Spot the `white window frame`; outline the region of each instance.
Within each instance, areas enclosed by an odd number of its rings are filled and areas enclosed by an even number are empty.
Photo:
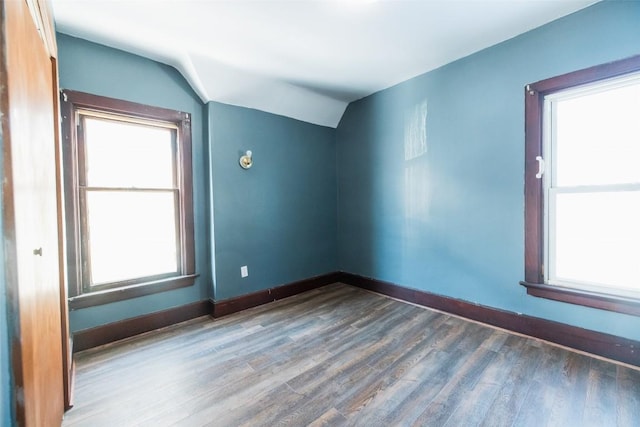
[[[543,114],[543,155],[545,170],[542,176],[544,189],[544,204],[545,208],[544,221],[544,231],[546,243],[544,252],[545,280],[546,284],[572,288],[585,289],[596,292],[604,292],[631,297],[640,298],[640,291],[633,291],[595,282],[574,280],[564,280],[556,275],[555,253],[556,243],[556,228],[555,219],[557,194],[591,193],[596,192],[614,193],[625,191],[640,191],[640,182],[634,183],[572,186],[559,186],[556,181],[558,165],[556,161],[557,155],[556,135],[557,119],[555,106],[557,102],[608,91],[640,83],[640,72],[580,86],[548,94],[544,97]]]

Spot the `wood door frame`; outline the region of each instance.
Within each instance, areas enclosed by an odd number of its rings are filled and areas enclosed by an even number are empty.
[[[64,226],[64,209],[62,183],[58,83],[57,56],[57,46],[51,8],[48,0],[24,0],[23,6],[28,8],[38,33],[49,56],[52,87],[53,112],[55,155],[55,178],[58,245],[57,249],[60,317],[62,360],[63,395],[64,409],[70,408],[72,403],[72,376],[73,370],[72,347],[69,337],[66,276]],[[8,132],[3,132],[2,142],[4,175],[2,199],[3,219],[3,230],[5,242],[14,242],[4,246],[5,277],[7,298],[7,314],[11,364],[12,383],[14,390],[12,394],[14,417],[18,425],[25,425],[26,419],[25,405],[15,391],[23,387],[25,381],[23,369],[23,351],[21,343],[20,308],[20,293],[18,283],[18,255],[16,245],[16,222],[14,200],[14,190],[11,139]],[[5,61],[7,48],[4,43],[0,45],[1,62],[0,76],[5,83],[8,76],[7,65]],[[3,112],[9,112],[10,100],[7,89],[0,91],[0,107]],[[0,9],[0,29],[4,35],[7,30],[6,21],[7,17],[6,4],[1,4]],[[2,119],[2,127],[5,131],[9,129],[8,119],[5,115]]]
[[[59,276],[62,343],[63,356],[62,361],[64,394],[65,410],[70,409],[73,405],[73,390],[75,367],[73,356],[73,343],[69,328],[68,277],[66,258],[67,244],[66,239],[64,189],[63,182],[61,133],[60,114],[59,89],[57,59],[52,55],[51,59],[54,87],[54,100],[56,150],[56,181],[57,203],[58,237]]]

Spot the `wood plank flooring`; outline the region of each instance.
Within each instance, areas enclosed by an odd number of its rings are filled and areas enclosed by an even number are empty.
[[[362,426],[640,426],[640,371],[632,369],[388,298],[343,284],[335,284],[220,319],[201,318],[77,354],[75,407],[65,415],[64,426]]]

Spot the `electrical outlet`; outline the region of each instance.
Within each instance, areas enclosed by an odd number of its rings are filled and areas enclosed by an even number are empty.
[[[248,267],[246,266],[241,266],[241,277],[243,278],[247,277],[249,273],[248,272]]]

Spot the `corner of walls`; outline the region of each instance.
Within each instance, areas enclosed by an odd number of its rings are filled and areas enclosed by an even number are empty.
[[[219,301],[336,271],[336,220],[335,130],[256,110],[214,102],[209,102],[209,117],[211,168],[211,189],[213,208],[215,260],[215,300]],[[244,170],[239,165],[239,158],[247,150],[252,150],[254,162],[250,169]],[[248,277],[241,278],[240,266],[248,266]]]
[[[208,208],[207,223],[208,231],[207,236],[209,240],[207,259],[210,264],[210,277],[208,298],[212,301],[215,300],[216,293],[216,272],[215,255],[216,251],[215,242],[215,222],[214,213],[213,158],[212,135],[213,135],[212,110],[212,102],[207,102],[203,107],[203,116],[206,118],[204,132],[205,132],[207,168],[207,182]]]
[[[337,129],[339,264],[340,270],[436,294],[638,340],[640,336],[640,318],[528,296],[519,284],[524,272],[524,85],[546,78],[640,53],[640,2],[601,2],[536,29],[350,104]]]
[[[334,157],[336,184],[336,204],[335,208],[336,222],[336,232],[335,239],[336,249],[335,253],[336,257],[336,271],[341,272],[347,271],[340,261],[346,257],[341,252],[343,245],[340,243],[341,239],[342,231],[340,217],[341,219],[341,205],[340,201],[342,197],[340,183],[342,180],[340,174],[339,160],[340,152],[338,145],[340,124],[344,118],[348,109],[351,104],[348,104],[337,127],[334,129],[334,143],[336,147]]]
[[[196,266],[200,276],[195,286],[70,312],[71,329],[75,332],[211,298],[221,300],[335,271],[337,267],[336,150],[335,130],[264,112],[212,102],[203,104],[177,71],[170,67],[138,56],[63,34],[58,34],[60,78],[61,87],[190,112],[193,118],[194,206],[196,233]],[[252,169],[244,172],[237,163],[242,150],[254,150],[255,162]],[[249,277],[242,280],[239,268],[248,265]]]
[[[199,277],[193,286],[119,302],[70,311],[70,325],[72,333],[78,331],[208,299],[210,295],[211,280],[209,238],[208,186],[207,177],[209,166],[206,138],[207,130],[206,107],[178,71],[171,67],[136,55],[60,33],[57,35],[59,56],[58,60],[60,87],[151,105],[188,112],[192,115],[192,130],[194,218],[196,247],[196,269]]]

